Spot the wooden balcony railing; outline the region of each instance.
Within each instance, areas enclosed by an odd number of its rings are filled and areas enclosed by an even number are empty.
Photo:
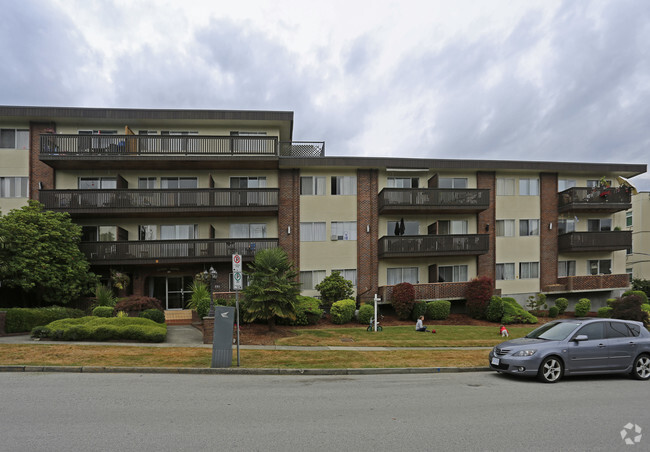
[[[378,258],[413,257],[449,256],[464,255],[478,255],[487,253],[489,249],[489,234],[468,234],[466,235],[437,235],[415,236],[385,236],[379,239],[378,244]]]
[[[469,282],[447,282],[443,283],[435,283],[413,284],[415,291],[415,300],[422,300],[445,299],[445,300],[466,298],[466,293],[470,284]],[[392,293],[395,286],[391,285],[378,287],[379,296],[384,303],[388,303],[392,301]]]
[[[489,189],[445,189],[435,188],[419,189],[397,188],[385,188],[380,191],[378,201],[379,213],[405,213],[434,212],[465,213],[479,212],[485,210],[489,207]]]
[[[39,190],[39,200],[49,210],[68,212],[72,215],[109,215],[134,213],[140,215],[171,212],[215,215],[224,214],[262,214],[266,212],[278,212],[278,188],[261,188],[259,189],[148,189],[72,190]]]
[[[252,260],[257,251],[278,247],[278,239],[254,239],[203,239],[181,240],[129,241],[99,242],[82,242],[79,247],[91,264],[98,265],[135,264],[157,264],[211,262],[219,262],[230,261],[232,254],[240,254],[245,259]]]
[[[614,251],[628,249],[632,247],[632,235],[631,231],[601,231],[597,232],[574,232],[558,235],[558,248],[559,252],[580,252],[603,251]]]
[[[558,212],[609,212],[611,213],[626,210],[631,208],[631,194],[628,186],[620,186],[622,187],[611,188],[593,187],[595,188],[577,187],[570,188],[559,193],[558,198]]]
[[[579,291],[602,290],[622,288],[628,288],[630,285],[629,274],[601,274],[599,275],[589,275],[575,276],[559,277],[556,284],[543,288],[543,292],[564,292]]]

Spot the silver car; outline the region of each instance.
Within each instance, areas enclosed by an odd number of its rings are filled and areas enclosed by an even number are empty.
[[[639,322],[613,319],[589,318],[587,319],[564,319],[550,322],[539,327],[524,337],[507,341],[495,346],[489,355],[490,368],[498,372],[524,376],[537,376],[542,382],[553,383],[559,381],[564,375],[581,375],[601,373],[629,373],[636,378],[642,380],[650,380],[650,332]]]

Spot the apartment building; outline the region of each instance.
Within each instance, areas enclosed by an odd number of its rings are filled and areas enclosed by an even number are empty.
[[[108,109],[0,106],[0,130],[14,131],[13,147],[3,148],[15,168],[1,168],[6,177],[28,177],[29,197],[43,203],[47,209],[68,212],[83,229],[82,250],[96,272],[107,279],[113,269],[131,274],[133,292],[158,297],[168,309],[181,309],[188,296],[187,286],[195,274],[214,267],[221,293],[231,290],[231,255],[238,252],[249,263],[258,250],[281,246],[299,269],[303,294],[316,295],[315,285],[336,269],[352,281],[359,299],[371,299],[375,293],[390,300],[392,286],[403,281],[414,283],[418,299],[463,299],[469,279],[484,275],[494,279],[497,289],[522,301],[530,294],[541,292],[573,298],[585,296],[605,299],[627,288],[626,251],[632,245],[632,233],[616,213],[631,208],[630,190],[616,179],[645,173],[646,165],[622,164],[326,156],[324,142],[293,141],[293,112]]]
[[[632,246],[627,255],[627,259],[626,272],[633,278],[650,280],[650,192],[637,192],[633,190],[631,208],[616,215],[619,217],[618,221],[625,224],[625,229],[630,230],[632,234]]]

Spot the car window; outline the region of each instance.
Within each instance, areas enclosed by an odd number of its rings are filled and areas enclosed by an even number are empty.
[[[606,322],[606,337],[610,338],[631,337],[632,333],[627,324],[620,322]]]
[[[550,322],[544,325],[543,325],[526,335],[527,338],[543,339],[548,340],[564,340],[582,323],[578,322]]]
[[[629,328],[631,332],[631,336],[636,337],[638,337],[640,334],[641,330],[639,325],[633,324],[626,324],[628,328]]]
[[[588,338],[588,340],[596,340],[603,339],[604,335],[603,326],[604,322],[596,322],[590,323],[585,325],[576,332],[576,336],[579,335],[586,335]]]

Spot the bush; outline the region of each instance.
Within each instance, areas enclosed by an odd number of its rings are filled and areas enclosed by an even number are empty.
[[[467,302],[466,301],[467,314],[471,317],[477,319],[485,319],[486,317],[488,305],[494,291],[494,287],[492,279],[484,276],[485,277],[476,278],[470,281],[466,294]]]
[[[503,297],[502,300],[504,303],[504,315],[501,320],[501,324],[523,323],[528,324],[535,324],[539,320],[529,312],[524,309],[514,298],[508,297]]]
[[[427,318],[434,320],[443,320],[447,319],[450,313],[451,302],[444,300],[436,300],[430,302],[426,304],[427,310],[426,309],[427,315],[426,313]]]
[[[324,311],[320,307],[321,301],[316,298],[304,296],[298,296],[295,305],[294,303],[296,318],[294,319],[284,318],[280,318],[277,320],[278,324],[284,325],[297,326],[314,325],[321,319]],[[231,302],[228,300],[223,300],[223,302]],[[234,307],[234,300],[232,300],[233,304]]]
[[[101,306],[114,307],[117,302],[117,298],[113,296],[112,290],[108,287],[102,284],[98,284],[95,289],[95,306]]]
[[[529,296],[527,301],[527,305],[529,310],[532,314],[537,316],[541,315],[542,310],[544,310],[548,308],[546,301],[546,295],[542,293],[537,293],[539,294]]]
[[[320,293],[323,306],[328,308],[337,300],[349,299],[352,295],[354,290],[352,282],[342,277],[339,271],[332,271],[331,275],[326,277],[318,284],[314,287]]]
[[[392,305],[399,319],[404,320],[409,319],[415,303],[415,290],[412,284],[405,282],[397,284],[393,287],[392,298]]]
[[[648,324],[649,314],[642,308],[644,304],[644,298],[636,294],[623,296],[613,304],[611,315],[612,318],[639,321]]]
[[[413,308],[411,314],[411,319],[415,321],[421,316],[426,316],[427,314],[427,302],[425,301],[419,300],[414,303]]]
[[[130,314],[133,313],[138,313],[150,309],[155,309],[163,311],[161,303],[157,298],[133,295],[120,300],[116,305],[115,308],[115,312],[123,311]]]
[[[139,316],[139,317],[148,319],[152,320],[157,323],[165,323],[165,316],[164,312],[161,311],[156,309],[147,309],[149,310],[142,311]]]
[[[195,280],[190,284],[189,289],[192,293],[192,294],[186,308],[195,310],[200,319],[206,316],[209,310],[210,300],[210,290],[207,284],[199,280]]]
[[[606,306],[611,307],[613,307],[614,304],[617,300],[617,298],[610,298],[606,300]]]
[[[557,306],[553,306],[549,308],[549,317],[554,318],[558,317],[559,313],[559,309]]]
[[[613,308],[609,306],[605,306],[598,309],[597,313],[598,317],[603,318],[609,318],[613,309]]]
[[[68,318],[78,318],[84,316],[84,312],[80,310],[55,306],[41,308],[13,308],[6,310],[5,329],[6,333],[18,333],[31,331],[34,327],[46,325],[51,322],[56,320]]]
[[[630,295],[634,295],[640,297],[642,300],[642,304],[648,304],[648,298],[645,292],[641,290],[629,290],[625,292],[624,292],[621,297],[625,297]]]
[[[590,311],[591,309],[591,304],[590,300],[586,298],[582,298],[577,302],[574,310],[576,318],[577,317],[583,317],[587,315]]]
[[[642,304],[641,307],[642,310],[649,313],[650,315],[650,304]]]
[[[360,324],[364,324],[368,325],[374,317],[374,305],[370,304],[364,304],[360,306],[359,311],[358,320]]]
[[[114,315],[114,308],[109,306],[98,306],[94,308],[92,312],[92,316],[99,317],[107,318],[115,316]]]
[[[559,315],[564,314],[564,313],[568,307],[568,300],[565,298],[559,298],[555,300],[555,306],[559,309],[558,313]]]
[[[32,337],[49,338],[55,340],[80,341],[85,340],[96,341],[119,340],[133,340],[143,342],[163,342],[166,337],[167,328],[165,324],[160,324],[145,318],[119,318],[83,317],[82,318],[66,319],[54,321],[43,327],[37,327],[32,330]]]
[[[334,302],[331,307],[330,312],[330,318],[332,323],[339,324],[344,324],[350,322],[354,316],[356,308],[356,301],[349,299]]]
[[[504,302],[500,297],[496,296],[492,296],[488,305],[486,315],[486,319],[491,322],[497,322],[495,323],[501,322],[504,312]]]

